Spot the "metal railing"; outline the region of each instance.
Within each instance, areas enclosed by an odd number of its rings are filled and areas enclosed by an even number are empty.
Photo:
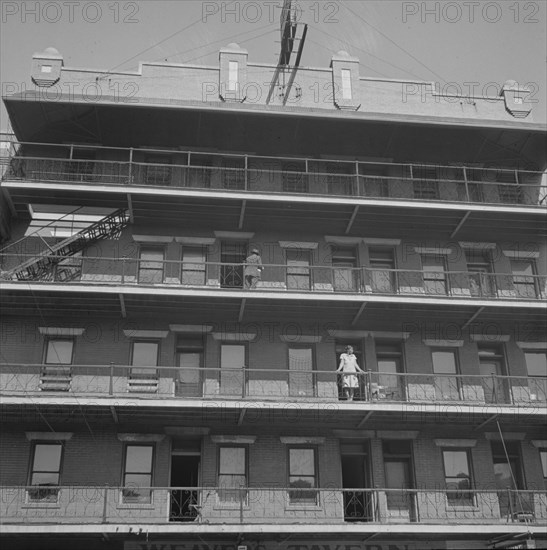
[[[166,366],[134,367],[127,365],[69,365],[17,364],[5,363],[0,365],[0,396],[75,396],[89,399],[94,397],[157,398],[178,400],[187,399],[287,400],[333,402],[346,401],[342,386],[345,374],[334,371],[306,370],[290,370],[279,368],[199,368]],[[368,371],[354,375],[357,382],[352,402],[367,404],[378,402],[409,403],[421,403],[425,402],[506,405],[545,405],[547,401],[547,377],[482,375],[387,373]]]
[[[517,522],[537,525],[547,523],[547,491],[507,490],[472,490],[357,488],[316,488],[274,487],[269,486],[225,487],[166,487],[56,486],[39,487],[17,486],[0,487],[0,511],[4,524],[32,523],[150,523],[189,522],[217,524],[269,523],[267,524],[369,522],[381,524],[398,523],[430,523],[441,522],[446,524],[501,523]]]
[[[69,145],[20,143],[3,179],[15,180],[182,188],[207,189],[264,193],[290,193],[312,195],[429,201],[537,206],[546,205],[547,190],[540,171],[477,167],[328,160],[241,155],[187,151],[170,151],[97,147]],[[149,157],[156,157],[151,163]]]
[[[257,283],[257,290],[268,291],[347,293],[382,295],[531,300],[544,299],[547,295],[547,277],[538,275],[515,275],[507,273],[481,273],[465,271],[437,271],[359,267],[350,267],[274,264],[264,264],[263,279]],[[243,264],[215,262],[191,262],[148,259],[68,256],[54,265],[50,270],[31,280],[54,283],[155,286],[160,285],[194,288],[199,287],[233,289],[244,289]],[[9,272],[15,272],[17,267],[35,256],[26,254],[0,254],[4,280],[9,278]]]

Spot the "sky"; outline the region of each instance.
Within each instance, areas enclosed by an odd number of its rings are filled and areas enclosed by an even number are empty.
[[[505,81],[512,79],[532,89],[533,121],[545,123],[547,119],[547,1],[509,0],[430,1],[370,0],[299,0],[297,13],[300,22],[308,24],[308,32],[301,65],[315,67],[328,67],[333,54],[342,49],[359,58],[361,76],[414,79],[436,82],[441,92],[496,96]],[[1,0],[0,46],[1,50],[0,79],[3,95],[8,90],[22,90],[31,88],[30,71],[32,54],[54,46],[64,57],[64,66],[105,70],[137,71],[140,61],[163,61],[214,66],[218,64],[218,50],[227,43],[236,42],[249,50],[249,61],[276,64],[279,52],[279,19],[282,0],[195,0],[84,1],[74,0]],[[7,131],[9,122],[3,104],[0,110],[0,131]]]

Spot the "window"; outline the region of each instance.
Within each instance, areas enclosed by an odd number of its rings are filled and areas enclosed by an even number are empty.
[[[469,451],[464,449],[445,450],[442,451],[448,504],[455,506],[469,506],[474,504],[473,494],[471,490],[473,486],[471,469]]]
[[[123,478],[122,501],[125,503],[150,503],[152,495],[151,487],[152,483],[153,460],[154,446],[150,444],[136,445],[131,444],[125,447],[125,456]]]
[[[58,498],[63,447],[61,443],[36,442],[33,447],[32,461],[29,476],[29,484],[33,487],[28,489],[28,497],[31,502],[57,502]]]
[[[458,379],[456,375],[457,371],[457,362],[456,351],[452,350],[445,350],[439,349],[437,350],[432,350],[433,371],[435,375],[434,379],[436,398],[443,401],[460,399]]]
[[[218,483],[219,489],[218,498],[221,503],[239,503],[246,502],[247,496],[247,448],[243,446],[221,446],[219,449],[218,472]]]
[[[308,176],[305,162],[296,162],[289,164],[284,164],[282,169],[283,187],[283,192],[296,193],[308,193]]]
[[[245,160],[242,158],[228,158],[223,160],[223,185],[225,189],[241,190],[245,188]]]
[[[530,377],[528,382],[530,390],[530,399],[544,402],[547,401],[547,351],[528,351],[526,349],[524,353],[528,376]]]
[[[529,260],[514,260],[510,260],[513,277],[513,284],[518,297],[527,298],[537,298],[538,294],[537,292],[535,272],[535,265],[533,261]]]
[[[150,155],[145,158],[146,163],[145,166],[145,184],[150,185],[167,186],[171,185],[172,165],[171,167],[172,160],[170,156],[166,155]]]
[[[229,65],[228,70],[229,74],[228,75],[228,85],[227,90],[234,92],[238,90],[239,77],[238,73],[239,65],[237,61],[229,61],[228,64]]]
[[[45,365],[41,368],[40,385],[41,391],[69,391],[72,377],[72,371],[70,366],[73,361],[74,339],[50,339],[46,341],[45,360]]]
[[[421,257],[422,261],[423,277],[425,293],[435,295],[447,295],[447,286],[446,265],[445,258],[431,255],[424,255]]]
[[[133,341],[131,363],[132,367],[141,367],[139,368],[131,368],[129,380],[129,387],[130,391],[143,392],[157,392],[157,372],[156,368],[151,368],[158,366],[159,347],[159,343],[152,341]]]
[[[327,175],[327,193],[330,195],[354,195],[353,186],[355,179],[355,163],[348,163],[338,162],[336,163],[329,163],[326,165]]]
[[[540,449],[539,452],[542,471],[544,484],[544,488],[547,489],[547,449]]]
[[[310,251],[301,249],[286,249],[287,275],[287,289],[306,290],[310,290],[311,284],[311,274],[310,270],[311,256]]]
[[[342,98],[345,100],[352,100],[352,90],[351,71],[348,69],[341,69],[342,92]]]
[[[205,247],[189,247],[182,250],[182,264],[181,283],[187,285],[206,285],[206,269],[207,251]]]
[[[357,255],[355,247],[347,248],[336,248],[332,251],[333,283],[334,289],[338,291],[355,292],[359,287],[359,273],[357,269]]]
[[[288,351],[289,375],[289,396],[314,396],[313,364],[313,348],[304,346],[289,346]]]
[[[189,161],[188,176],[184,184],[189,187],[209,188],[211,184],[211,179],[213,171],[213,157],[196,154],[192,154]]]
[[[425,200],[434,200],[439,198],[438,191],[438,180],[439,178],[437,166],[425,165],[420,166],[412,166],[413,183],[414,193],[414,198]]]
[[[315,490],[318,486],[316,463],[316,452],[315,448],[289,448],[289,500],[290,504],[318,504],[318,492]]]
[[[467,269],[469,273],[469,289],[472,296],[493,296],[494,280],[492,276],[491,263],[489,257],[484,252],[467,249],[465,253],[467,264]]]
[[[394,293],[397,287],[396,282],[395,261],[393,249],[373,248],[369,248],[370,282],[372,292],[379,293],[390,294]]]
[[[163,248],[151,247],[142,247],[139,251],[139,265],[138,282],[144,284],[154,284],[163,283],[164,265],[164,252]]]

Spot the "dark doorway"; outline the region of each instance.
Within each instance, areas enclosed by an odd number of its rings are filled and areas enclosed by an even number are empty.
[[[171,487],[173,487],[171,492],[170,521],[176,521],[180,522],[189,521],[194,521],[199,515],[199,491],[198,493],[200,454],[187,454],[181,455],[173,454],[171,458]]]
[[[373,500],[371,491],[366,489],[370,487],[369,480],[370,479],[368,457],[363,445],[355,445],[351,444],[342,446],[341,462],[342,468],[342,483],[344,491],[344,520],[350,522],[355,522],[372,521],[374,518],[374,513],[372,505]]]

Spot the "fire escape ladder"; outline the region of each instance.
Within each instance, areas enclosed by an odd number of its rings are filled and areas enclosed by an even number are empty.
[[[39,279],[51,273],[52,269],[66,258],[74,255],[101,239],[118,237],[123,229],[129,222],[129,213],[124,209],[119,209],[77,233],[53,246],[39,255],[24,262],[8,272],[7,278],[26,281]]]

